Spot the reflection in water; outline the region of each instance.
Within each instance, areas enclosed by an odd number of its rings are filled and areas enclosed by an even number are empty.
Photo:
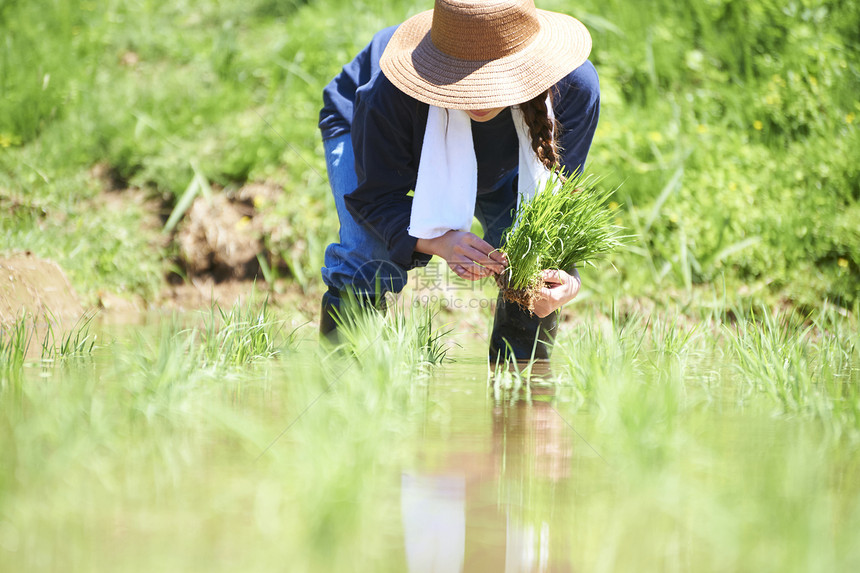
[[[552,392],[540,393],[533,388],[528,395],[506,396],[493,405],[491,415],[491,434],[484,443],[466,442],[460,447],[452,443],[443,461],[429,471],[404,473],[401,482],[401,511],[409,573],[503,572],[510,573],[570,571],[568,545],[560,536],[553,537],[553,524],[562,512],[555,506],[565,494],[564,482],[569,481],[573,447],[570,429],[552,408]]]
[[[466,520],[465,509],[465,477],[461,475],[424,476],[403,474],[401,489],[401,509],[409,573],[461,572],[464,557]]]

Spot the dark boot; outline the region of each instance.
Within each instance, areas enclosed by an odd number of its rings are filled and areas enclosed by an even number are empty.
[[[321,305],[320,324],[320,340],[325,339],[334,344],[338,342],[337,338],[338,318],[341,305],[341,298],[333,288],[323,294]]]
[[[544,318],[540,318],[527,311],[522,310],[517,303],[506,301],[500,293],[498,298],[489,350],[491,363],[502,364],[512,361],[549,359],[552,347],[555,341],[558,326],[559,312],[557,311]]]

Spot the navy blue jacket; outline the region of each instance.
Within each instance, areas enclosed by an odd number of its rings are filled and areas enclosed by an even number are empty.
[[[414,252],[417,239],[407,234],[412,198],[406,194],[415,186],[429,107],[400,91],[379,70],[379,59],[396,28],[391,26],[376,34],[373,39],[324,90],[319,124],[324,140],[351,132],[359,187],[345,196],[346,205],[353,217],[387,244],[391,260],[406,269],[426,264],[431,256]],[[553,107],[559,127],[558,139],[562,166],[571,172],[584,166],[596,127],[599,113],[599,85],[596,71],[591,63],[587,61],[554,86]],[[518,143],[512,117],[508,109],[489,122],[471,122],[478,167],[478,194],[492,191],[518,167]]]

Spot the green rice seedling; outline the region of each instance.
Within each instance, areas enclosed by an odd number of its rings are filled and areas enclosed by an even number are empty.
[[[766,311],[761,311],[735,325],[735,332],[729,331],[729,338],[742,380],[752,388],[764,392],[779,403],[785,413],[807,412],[811,410],[813,399],[817,393],[810,366],[812,326],[803,326],[798,317],[792,314],[773,315]]]
[[[418,348],[419,362],[431,365],[437,365],[444,362],[450,347],[444,341],[454,328],[441,329],[434,328],[433,320],[439,313],[425,306],[414,320],[415,338]]]
[[[41,356],[43,360],[54,360],[60,358],[78,357],[91,355],[95,347],[97,336],[90,332],[90,326],[98,311],[87,311],[78,319],[69,331],[58,335],[54,330],[55,319],[50,313],[45,317],[46,329],[42,344]]]
[[[495,365],[491,362],[488,366],[487,386],[492,390],[493,399],[497,403],[501,403],[506,397],[514,401],[521,396],[527,400],[530,396],[529,375],[534,361],[530,361],[527,367],[521,371],[514,358],[507,358],[505,362]]]
[[[417,312],[407,313],[397,305],[389,305],[385,311],[376,309],[346,298],[336,316],[340,341],[339,350],[344,350],[351,354],[362,364],[386,363],[396,370],[403,369],[408,372],[424,372],[427,368],[441,364],[446,360],[449,348],[446,338],[452,329],[440,329],[433,327],[433,321],[437,314],[435,310],[426,307]]]
[[[283,321],[272,318],[267,299],[258,309],[252,300],[243,306],[237,303],[228,312],[213,304],[206,316],[205,325],[201,332],[202,346],[201,354],[204,364],[217,366],[246,364],[260,360],[274,358],[281,354],[278,342],[282,337]],[[288,349],[295,341],[295,330],[286,335],[285,345]]]
[[[390,327],[389,323],[386,319],[386,311],[360,300],[352,293],[347,290],[339,308],[334,309],[333,314],[337,328],[338,350],[344,350],[357,356],[361,355],[366,347],[384,339],[386,332]]]
[[[850,313],[841,309],[837,309],[831,305],[825,305],[813,318],[813,322],[819,334],[815,345],[817,353],[816,361],[822,369],[828,370],[822,373],[822,378],[838,380],[840,384],[857,385],[860,380],[860,322],[856,319],[858,312]]]
[[[549,362],[544,360],[517,360],[508,343],[508,351],[503,360],[497,362],[495,358],[488,357],[487,370],[487,386],[492,389],[494,398],[498,403],[504,397],[509,397],[513,402],[521,398],[530,401],[532,388],[541,387],[554,387],[561,384],[561,380],[554,374]]]
[[[748,389],[748,394],[759,391],[778,405],[782,414],[807,416],[817,421],[832,439],[844,438],[856,442],[860,437],[860,391],[858,387],[858,361],[856,353],[856,329],[847,318],[837,317],[825,309],[808,324],[806,317],[791,313],[771,314],[761,310],[747,319],[739,321],[735,331],[728,331],[728,339],[735,368]]]
[[[826,303],[811,319],[815,329],[810,345],[811,352],[810,365],[812,376],[816,382],[814,388],[818,397],[815,404],[814,414],[834,437],[843,437],[855,442],[860,438],[860,323],[857,319],[857,313],[849,313]]]
[[[207,364],[205,354],[206,349],[201,342],[199,329],[188,329],[177,315],[166,318],[154,327],[135,331],[129,341],[111,345],[113,361],[109,363],[105,375],[118,381],[124,398],[121,411],[127,412],[129,424],[136,425],[142,423],[147,425],[157,420],[168,432],[195,422],[193,418],[199,412],[200,400],[203,395],[215,396],[221,394],[221,390],[241,381],[247,380],[239,369],[230,372],[230,376],[225,376],[223,371]]]
[[[648,365],[653,372],[655,380],[670,384],[685,382],[688,365],[696,362],[697,355],[702,353],[697,343],[701,333],[702,323],[694,323],[691,327],[679,323],[678,317],[674,317],[671,321],[658,317],[650,322],[650,350],[647,354]]]
[[[639,315],[634,315],[625,320],[618,317],[613,307],[610,321],[601,321],[596,317],[587,324],[557,339],[554,355],[559,357],[562,378],[572,386],[574,391],[574,402],[581,407],[601,409],[600,404],[615,404],[623,390],[624,381],[636,379],[642,369],[643,351],[648,333],[645,320]]]
[[[4,389],[9,385],[15,386],[14,382],[20,379],[21,370],[25,361],[35,328],[25,315],[9,324],[0,324],[0,390]]]
[[[590,264],[622,245],[625,238],[620,227],[614,224],[614,213],[606,205],[614,190],[598,188],[599,181],[595,176],[579,174],[564,179],[557,172],[534,197],[520,206],[512,226],[505,232],[500,251],[507,256],[508,268],[496,278],[507,300],[520,304],[524,309],[533,310],[536,297],[545,284],[541,272],[545,270],[570,270],[577,264]]]

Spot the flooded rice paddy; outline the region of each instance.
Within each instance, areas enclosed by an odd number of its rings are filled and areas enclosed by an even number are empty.
[[[26,359],[16,366],[6,353],[0,398],[0,561],[4,570],[349,571],[435,572],[626,571],[855,571],[860,565],[860,360],[857,324],[826,312],[811,322],[785,316],[754,316],[720,325],[600,317],[564,327],[550,369],[529,377],[502,369],[490,373],[479,337],[427,329],[426,316],[374,318],[357,326],[342,352],[319,348],[309,327],[298,328],[265,310],[255,314],[211,314],[198,323],[166,318],[133,327],[92,326],[99,341],[91,352]]]

